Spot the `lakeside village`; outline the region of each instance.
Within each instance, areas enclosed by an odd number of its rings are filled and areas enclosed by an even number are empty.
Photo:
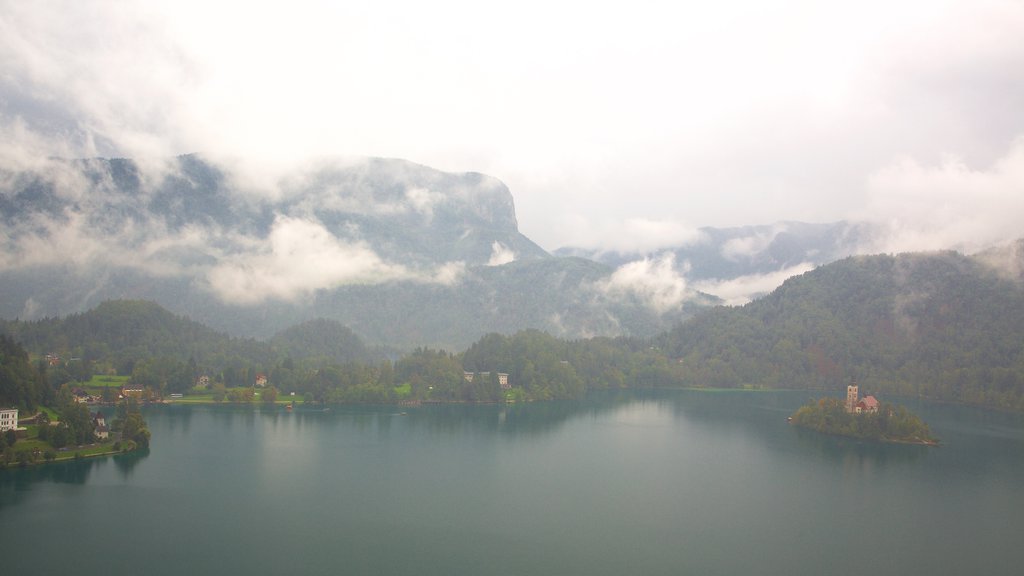
[[[28,418],[19,418],[19,409],[15,407],[0,408],[0,468],[16,465],[22,467],[34,464],[132,452],[149,448],[150,433],[136,401],[132,398],[123,398],[113,406],[114,419],[109,423],[103,409],[92,412],[82,402],[70,401],[60,406],[59,419],[55,411],[44,407]]]
[[[13,407],[0,409],[0,468],[14,465],[21,466],[87,457],[117,454],[148,448],[150,433],[141,415],[140,405],[148,403],[252,403],[256,401],[264,405],[282,406],[289,411],[306,398],[293,392],[280,396],[264,373],[257,373],[251,386],[227,389],[220,383],[211,384],[209,376],[199,376],[188,395],[173,393],[163,398],[154,389],[133,384],[128,376],[95,375],[88,382],[63,384],[57,394],[57,410],[41,406],[32,416],[19,418],[19,408]],[[518,401],[517,395],[511,384],[507,373],[483,371],[479,372],[463,372],[462,379],[466,384],[493,384],[508,402]],[[402,405],[414,405],[433,401],[417,400],[398,401]],[[59,357],[47,354],[46,361],[52,365]],[[104,409],[116,413],[109,423]]]
[[[847,387],[845,401],[838,398],[822,398],[800,408],[788,419],[792,424],[826,434],[882,442],[918,444],[932,446],[938,445],[938,440],[932,436],[927,425],[903,406],[879,402],[873,395],[860,396],[858,384],[853,380]]]
[[[306,394],[281,391],[271,383],[267,374],[258,371],[247,386],[228,387],[206,375],[195,377],[192,388],[183,393],[161,394],[159,390],[132,383],[130,376],[95,375],[88,381],[76,384],[69,389],[74,401],[88,405],[111,405],[124,398],[131,398],[142,404],[216,404],[223,403],[276,405],[291,410],[299,403],[324,401]],[[416,397],[411,394],[412,390],[409,384],[393,386],[391,396],[369,395],[364,398],[348,398],[348,402],[395,403],[405,406],[427,404],[460,402],[481,403],[502,402],[511,403],[529,400],[522,389],[513,387],[509,373],[486,371],[472,372],[463,370],[461,379],[464,389],[475,393],[451,395],[451,391],[435,390],[435,385],[424,386],[426,394]]]

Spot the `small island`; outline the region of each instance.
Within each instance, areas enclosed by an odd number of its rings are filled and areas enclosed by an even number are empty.
[[[837,398],[823,398],[799,408],[789,419],[792,424],[826,434],[851,437],[859,439],[886,442],[919,444],[933,446],[938,445],[938,440],[932,436],[928,426],[918,417],[902,406],[880,402],[871,395],[860,399],[857,383],[851,383],[847,388],[846,402]]]

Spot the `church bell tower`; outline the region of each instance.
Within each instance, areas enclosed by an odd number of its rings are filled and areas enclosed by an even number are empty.
[[[859,392],[858,386],[855,380],[851,380],[850,384],[847,388],[847,393],[845,407],[846,412],[851,413],[855,411],[858,400]]]

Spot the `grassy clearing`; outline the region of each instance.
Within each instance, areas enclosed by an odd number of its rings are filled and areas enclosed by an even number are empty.
[[[53,462],[67,461],[81,458],[121,453],[114,448],[114,442],[108,441],[79,446],[71,446],[60,449],[55,449],[48,443],[37,438],[19,439],[13,447],[14,453],[35,453],[34,459],[28,461],[29,466],[46,463],[45,454],[52,451],[54,457]],[[8,468],[21,466],[15,461],[7,464]]]
[[[169,402],[176,404],[199,404],[214,403],[213,397],[213,393],[204,393],[200,394],[190,394],[181,398],[170,399]]]
[[[119,388],[124,386],[129,379],[129,376],[93,375],[91,379],[88,382],[84,383],[85,386],[97,388],[111,387],[115,387]]]
[[[229,402],[226,398],[220,402],[215,402],[213,392],[203,392],[201,393],[190,393],[181,398],[167,399],[168,403],[177,404],[242,404],[260,405],[264,404],[258,391],[251,402],[235,403]],[[279,393],[274,405],[287,405],[293,402],[300,403],[304,402],[304,395],[299,395],[291,396]],[[243,390],[240,387],[236,390]],[[232,390],[228,389],[226,392]]]

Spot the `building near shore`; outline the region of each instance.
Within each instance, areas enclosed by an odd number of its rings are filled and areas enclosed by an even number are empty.
[[[18,408],[4,408],[0,410],[0,432],[4,432],[12,429],[16,430],[18,426]]]
[[[877,413],[879,408],[879,402],[874,396],[868,395],[862,398],[859,397],[859,387],[854,380],[847,388],[847,394],[845,404],[845,409],[847,413]]]

